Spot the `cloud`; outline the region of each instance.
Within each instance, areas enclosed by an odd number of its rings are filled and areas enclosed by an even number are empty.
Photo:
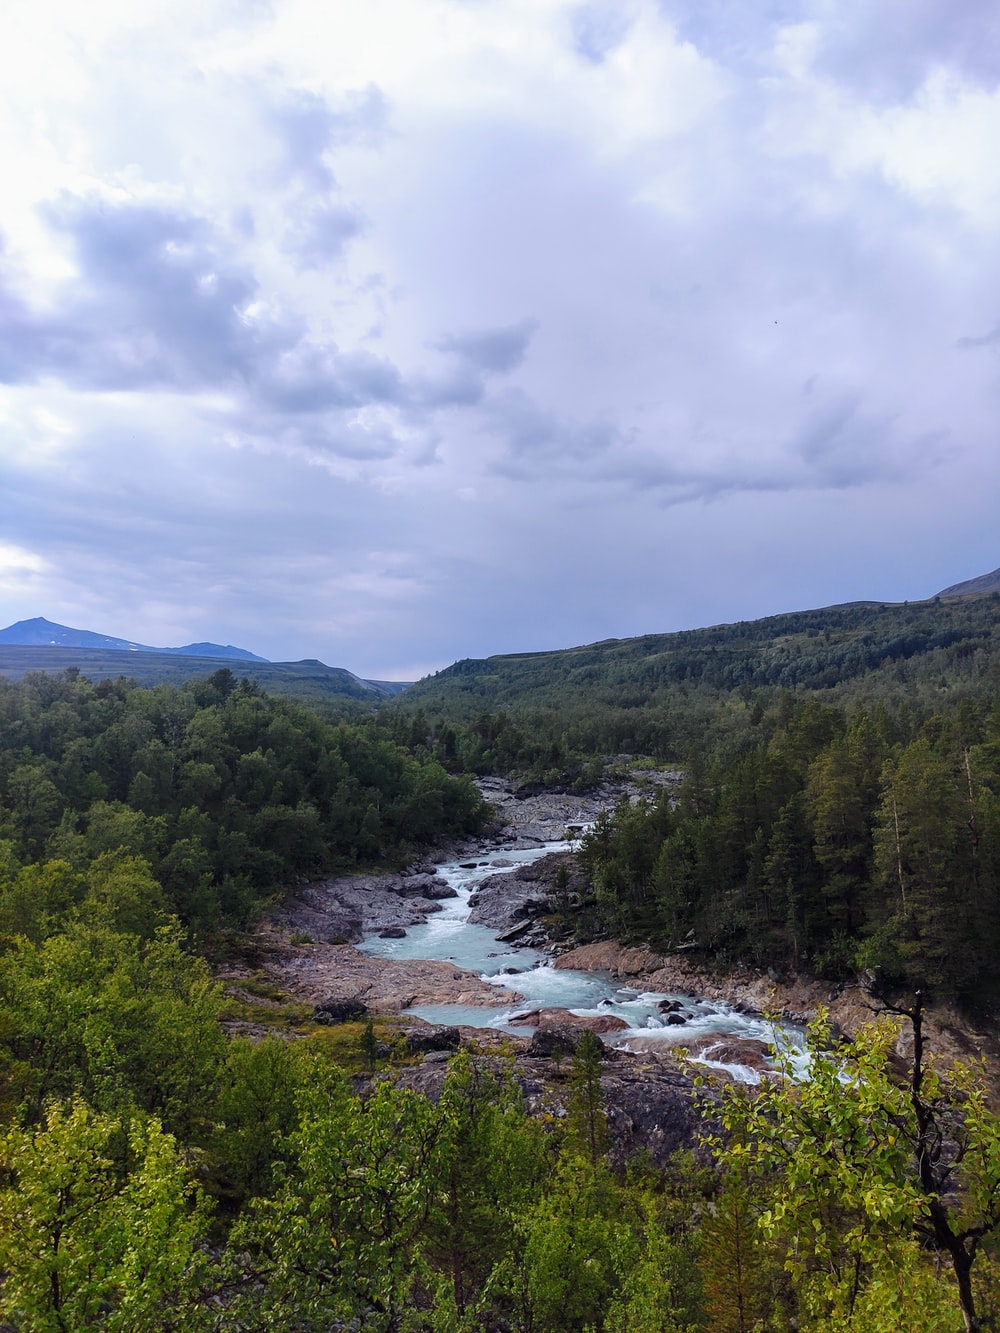
[[[301,268],[308,270],[324,268],[341,258],[351,240],[363,233],[366,224],[363,215],[355,206],[321,203],[306,207],[290,226],[286,235],[285,247],[297,260]]]
[[[824,24],[818,51],[818,67],[864,96],[880,102],[909,100],[933,72],[947,66],[984,89],[994,89],[1000,81],[1000,23],[993,0],[963,0],[959,22],[955,9],[939,0],[884,0],[875,6],[863,0],[840,0],[832,22]]]
[[[511,388],[494,395],[487,406],[489,431],[503,443],[502,455],[493,465],[497,471],[509,477],[523,479],[570,470],[578,471],[581,465],[606,455],[619,437],[619,429],[611,421],[578,422],[542,407],[520,389]]]
[[[581,5],[571,14],[571,26],[575,50],[588,62],[599,65],[619,46],[627,34],[631,20],[627,5],[620,2],[613,3],[603,2]]]
[[[959,338],[956,342],[956,347],[963,349],[972,349],[987,346],[991,346],[1000,343],[1000,323],[995,328],[985,335],[975,336],[966,336]]]
[[[538,320],[526,318],[513,325],[458,334],[448,334],[438,339],[434,345],[441,351],[452,354],[475,370],[485,373],[507,373],[517,368],[523,361],[532,337],[538,327]]]
[[[203,219],[161,207],[63,196],[44,210],[49,224],[71,243],[80,270],[77,278],[66,282],[57,309],[45,312],[32,311],[8,294],[9,316],[0,327],[0,359],[6,383],[22,382],[53,374],[83,389],[133,389],[142,386],[188,388],[220,385],[246,372],[260,357],[271,355],[294,338],[293,332],[273,321],[253,319],[249,309],[259,287],[251,271],[226,259],[221,239]]]
[[[9,618],[43,614],[148,642],[230,640],[272,657],[316,656],[383,678],[401,664],[579,642],[872,595],[903,600],[996,567],[995,360],[956,352],[996,347],[999,197],[993,165],[1000,115],[992,4],[970,0],[961,23],[937,0],[763,0],[488,0],[375,0],[355,8],[298,0],[244,7],[227,0],[155,0],[136,12],[39,0],[0,50],[0,150],[6,240],[0,259],[0,487],[6,499],[4,541],[44,563],[12,563],[3,577]]]

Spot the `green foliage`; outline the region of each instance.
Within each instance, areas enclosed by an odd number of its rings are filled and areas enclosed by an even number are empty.
[[[880,973],[884,984],[920,986],[971,1006],[988,1002],[1000,984],[1000,810],[996,715],[928,718],[913,737],[892,742],[867,712],[849,715],[808,702],[787,706],[783,724],[744,752],[718,758],[709,771],[693,766],[675,800],[623,802],[584,838],[579,858],[593,885],[592,910],[602,930],[668,947],[695,944],[718,962],[804,967],[824,975],[845,976],[861,965]]]
[[[530,1326],[562,1333],[582,1333],[587,1327],[600,1325],[604,1310],[620,1284],[615,1259],[629,1238],[627,1225],[619,1215],[620,1200],[609,1170],[603,1162],[594,1165],[583,1158],[567,1154],[560,1162],[552,1186],[528,1216],[528,1236],[524,1260],[532,1321]]]
[[[224,1173],[227,1189],[239,1199],[267,1193],[273,1185],[276,1168],[289,1160],[288,1141],[300,1122],[298,1100],[309,1064],[296,1044],[274,1036],[258,1042],[235,1038],[229,1045],[219,1081],[219,1090],[214,1109],[216,1124],[212,1147]]]
[[[511,1068],[489,1066],[465,1049],[452,1058],[438,1107],[438,1136],[431,1164],[432,1207],[426,1231],[425,1252],[432,1266],[446,1275],[449,1305],[460,1317],[489,1305],[486,1293],[489,1286],[500,1287],[499,1274],[516,1270],[523,1262],[523,1236],[519,1221],[539,1192],[550,1168],[549,1153],[542,1126],[528,1118]]]
[[[856,1327],[876,1333],[900,1327],[895,1321],[906,1308],[912,1326],[936,1328],[954,1326],[961,1317],[967,1330],[979,1329],[972,1273],[984,1242],[1000,1225],[1000,1121],[990,1108],[982,1083],[968,1069],[941,1070],[924,1060],[920,1001],[904,1014],[913,1028],[913,1053],[906,1081],[895,1075],[890,1057],[899,1031],[888,1020],[863,1032],[851,1045],[830,1054],[823,1017],[810,1030],[811,1063],[808,1080],[767,1080],[755,1096],[736,1090],[728,1097],[722,1118],[729,1137],[718,1149],[730,1172],[753,1187],[748,1201],[765,1246],[780,1253],[790,1280],[800,1329]]]
[[[164,893],[162,904],[199,937],[222,926],[244,926],[276,887],[295,876],[379,861],[402,862],[435,838],[475,832],[486,810],[469,780],[452,778],[425,750],[417,758],[372,724],[331,723],[300,706],[264,695],[255,685],[216,673],[207,681],[145,689],[123,680],[94,685],[84,677],[31,675],[16,684],[0,679],[0,831],[19,863],[61,859],[83,875],[105,855],[120,852],[146,860]],[[46,929],[45,908],[26,920],[22,892],[8,925],[35,934]]]
[[[509,655],[462,661],[413,685],[389,707],[404,720],[421,713],[431,742],[475,772],[512,772],[543,782],[548,771],[561,786],[575,782],[593,755],[643,754],[676,764],[696,749],[707,755],[724,745],[743,745],[780,719],[781,699],[814,697],[849,709],[881,702],[894,711],[904,708],[918,719],[943,707],[989,706],[996,688],[1000,633],[995,597],[887,606],[861,603],[702,629],[605,642],[555,652]]]
[[[423,1098],[381,1083],[364,1103],[349,1091],[346,1080],[319,1069],[300,1097],[300,1124],[289,1140],[293,1166],[274,1198],[256,1201],[234,1231],[233,1244],[238,1251],[249,1250],[265,1284],[247,1295],[237,1312],[250,1326],[277,1329],[327,1329],[332,1321],[364,1315],[373,1329],[408,1328],[413,1288],[419,1274],[418,1241],[431,1206],[428,1169],[436,1140],[434,1107]]]
[[[158,1333],[212,1327],[200,1301],[211,1272],[201,1243],[207,1224],[207,1205],[191,1181],[190,1170],[172,1137],[153,1118],[97,1114],[80,1101],[48,1108],[44,1123],[29,1130],[10,1128],[0,1143],[0,1313],[23,1333],[62,1333],[96,1327],[112,1333]]]
[[[82,1096],[98,1110],[110,1112],[135,1107],[158,1115],[167,1128],[188,1140],[210,1115],[226,1043],[218,1023],[220,992],[203,961],[186,952],[177,925],[159,927],[149,938],[116,932],[103,925],[76,924],[38,944],[21,939],[0,966],[0,1027],[12,1087],[25,1122],[37,1122],[48,1099]]]
[[[610,1144],[610,1136],[601,1083],[601,1074],[604,1058],[604,1050],[599,1037],[586,1028],[581,1034],[577,1049],[572,1059],[566,1126],[566,1140],[573,1149],[595,1165],[603,1158]]]

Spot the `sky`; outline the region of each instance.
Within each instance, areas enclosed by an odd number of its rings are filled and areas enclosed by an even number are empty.
[[[415,679],[461,658],[556,648],[854,601],[919,599],[1000,566],[1000,13],[994,0],[150,0],[6,0],[0,69],[0,622],[37,617],[163,647],[212,639],[277,660],[319,659],[374,679]]]

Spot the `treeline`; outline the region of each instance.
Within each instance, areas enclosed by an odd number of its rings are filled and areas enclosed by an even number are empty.
[[[432,758],[453,774],[514,776],[527,786],[570,788],[579,791],[590,790],[601,781],[605,767],[601,759],[575,746],[556,728],[550,729],[537,719],[532,721],[516,714],[482,712],[466,725],[442,719],[432,723],[422,708],[410,713],[385,708],[376,720],[379,731],[420,757]]]
[[[15,860],[26,865],[57,860],[79,874],[104,854],[121,851],[148,861],[169,911],[196,933],[247,924],[264,900],[295,876],[378,862],[401,863],[434,839],[475,831],[485,810],[471,782],[450,776],[430,755],[414,756],[369,723],[328,722],[304,707],[271,697],[223,667],[206,680],[144,689],[123,678],[94,684],[71,670],[57,676],[34,672],[17,683],[0,679],[0,837],[8,840]],[[0,931],[21,927],[3,919],[6,909],[0,900]]]
[[[572,783],[585,775],[588,761],[600,754],[639,754],[677,763],[695,749],[706,755],[719,744],[749,733],[756,717],[775,708],[786,693],[848,708],[883,706],[925,718],[944,708],[978,706],[994,697],[1000,677],[1000,599],[993,597],[893,606],[858,604],[672,634],[611,641],[568,650],[460,662],[412,686],[391,707],[409,720],[418,714],[434,744],[444,735],[449,750],[476,772],[481,764],[539,781]]]
[[[995,1001],[1000,987],[1000,712],[965,709],[938,714],[917,725],[911,714],[846,710],[787,698],[775,714],[761,718],[754,737],[718,750],[713,761],[693,754],[677,795],[621,806],[584,839],[580,857],[594,884],[594,897],[574,924],[579,931],[598,930],[671,948],[687,946],[724,965],[802,967],[835,979],[871,968],[888,984],[917,986],[971,1005]]]

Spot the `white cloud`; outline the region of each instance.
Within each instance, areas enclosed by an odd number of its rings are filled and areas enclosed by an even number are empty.
[[[935,527],[938,569],[922,540],[910,568],[928,591],[994,566],[996,360],[998,82],[979,41],[956,34],[938,0],[913,0],[907,25],[860,1],[794,0],[776,7],[687,0],[302,0],[156,0],[150,5],[17,0],[0,49],[0,168],[5,184],[0,261],[0,470],[12,563],[2,583],[9,619],[67,609],[99,629],[153,642],[224,639],[275,657],[318,656],[370,675],[482,652],[575,642],[872,593],[865,573],[883,560],[899,582],[914,531]],[[820,553],[781,562],[775,551],[813,541]],[[989,22],[989,7],[971,0],[970,32]],[[851,514],[867,528],[859,560]]]

